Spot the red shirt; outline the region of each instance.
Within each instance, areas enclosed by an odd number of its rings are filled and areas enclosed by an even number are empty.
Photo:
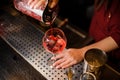
[[[111,5],[110,10],[106,11],[105,4],[106,4],[106,0],[100,9],[99,10],[95,10],[93,18],[91,23],[90,30],[90,32],[89,30],[91,36],[96,40],[94,41],[99,41],[109,36],[111,36],[117,44],[118,44],[119,48],[107,54],[109,55],[111,60],[109,61],[112,61],[116,63],[116,61],[120,69],[120,6],[117,5],[120,5],[119,0],[113,0],[112,7]],[[113,59],[113,60],[111,59],[112,57]]]

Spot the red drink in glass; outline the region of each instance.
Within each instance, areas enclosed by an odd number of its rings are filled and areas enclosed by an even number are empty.
[[[59,36],[61,35],[53,36],[55,35],[52,35],[48,36],[48,37],[43,43],[44,48],[49,52],[54,54],[61,53],[64,49],[66,46],[66,41]]]

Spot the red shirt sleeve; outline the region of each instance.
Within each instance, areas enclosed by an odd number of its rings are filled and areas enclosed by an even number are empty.
[[[120,6],[118,7],[116,6],[118,2],[118,0],[114,0],[114,2],[111,8],[110,9],[110,10],[105,11],[105,5],[104,5],[99,9],[101,10],[95,11],[91,24],[90,29],[90,35],[96,40],[94,41],[99,41],[109,36],[111,36],[118,45],[120,48]]]
[[[118,11],[112,16],[111,15],[111,19],[108,26],[109,26],[108,29],[110,34],[109,34],[115,41],[118,45],[120,48],[120,10]]]

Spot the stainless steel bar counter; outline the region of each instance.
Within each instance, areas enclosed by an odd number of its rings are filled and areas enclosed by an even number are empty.
[[[50,53],[46,52],[42,45],[42,38],[44,34],[44,32],[40,29],[27,20],[25,16],[21,15],[19,15],[13,16],[14,13],[11,14],[7,12],[1,10],[0,15],[0,36],[5,43],[10,46],[10,47],[13,51],[12,52],[6,48],[3,50],[1,47],[4,45],[0,44],[0,79],[1,80],[67,80],[66,69],[62,69],[58,70],[59,69],[50,68],[47,64],[47,60],[52,56]],[[106,64],[102,72],[101,80],[120,80],[120,73],[116,71],[112,68]],[[79,78],[83,70],[83,62],[73,66],[72,68],[75,72],[74,77],[73,75],[73,80],[79,80]],[[81,36],[82,39],[79,41],[81,39],[77,39],[79,37],[77,36],[75,34],[75,37],[77,37],[76,40],[80,42],[76,47],[81,47],[85,45],[90,41],[91,41],[91,39],[85,40],[87,36],[82,34],[84,37]],[[65,27],[66,28],[72,31],[76,31],[73,29],[68,25],[67,26],[62,28],[65,32],[66,31]],[[70,47],[71,45],[75,47],[74,43],[70,41],[68,41]],[[66,37],[68,37],[70,36],[70,39],[74,39],[69,35],[71,35],[74,34],[68,31],[69,36]],[[78,32],[76,33],[79,35]],[[1,52],[2,49],[3,52]],[[81,33],[79,34],[81,35]],[[17,55],[17,59],[16,57]],[[16,54],[13,54],[14,53]]]
[[[47,65],[47,61],[52,55],[50,53],[46,52],[42,46],[42,38],[44,34],[41,30],[37,28],[27,20],[26,19],[25,17],[20,15],[15,17],[10,14],[3,11],[3,13],[1,13],[0,18],[1,35],[1,38],[12,48],[23,58],[41,74],[47,79],[50,80],[65,80],[67,79],[66,70],[68,69],[58,69],[60,70],[53,68],[53,69],[49,66]],[[73,80],[79,80],[80,74],[82,73],[83,69],[83,63],[81,62],[82,63],[73,66],[72,68],[75,72],[74,77],[73,75]]]

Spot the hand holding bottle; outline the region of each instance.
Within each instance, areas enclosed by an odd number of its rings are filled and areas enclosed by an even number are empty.
[[[36,19],[42,22],[47,25],[51,25],[54,21],[56,18],[58,13],[58,9],[57,4],[58,4],[58,0],[14,0],[14,4],[15,8],[23,13]]]

